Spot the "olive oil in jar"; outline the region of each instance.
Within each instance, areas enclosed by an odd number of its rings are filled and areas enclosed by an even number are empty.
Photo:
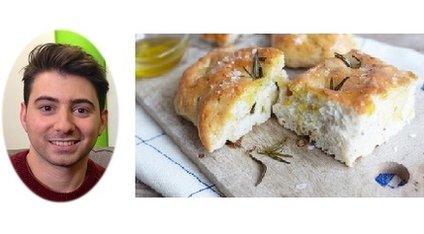
[[[153,77],[161,75],[167,72],[173,68],[179,63],[181,59],[184,54],[188,44],[188,35],[184,35],[180,36],[176,35],[158,35],[160,36],[148,37],[143,39],[136,42],[136,78],[142,78]]]

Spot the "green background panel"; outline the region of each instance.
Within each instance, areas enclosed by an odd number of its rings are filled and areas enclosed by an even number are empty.
[[[67,44],[80,47],[87,53],[91,55],[98,63],[106,69],[106,63],[102,55],[92,43],[87,39],[81,35],[71,31],[65,30],[55,30],[55,42],[62,44]],[[96,147],[108,147],[108,132],[107,127],[98,138],[96,142]]]

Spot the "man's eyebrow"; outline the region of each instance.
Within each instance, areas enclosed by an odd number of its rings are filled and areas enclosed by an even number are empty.
[[[84,103],[88,104],[94,108],[95,108],[95,107],[94,103],[87,99],[81,98],[77,99],[73,99],[71,102],[71,104],[79,104]]]
[[[49,101],[54,102],[58,102],[60,101],[56,98],[55,98],[48,96],[41,96],[37,98],[34,100],[34,103],[40,101]]]

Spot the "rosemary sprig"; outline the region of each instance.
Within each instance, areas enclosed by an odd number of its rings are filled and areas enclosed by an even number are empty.
[[[257,151],[258,155],[259,154],[265,155],[277,161],[282,162],[288,164],[290,164],[291,163],[287,161],[282,158],[294,157],[293,156],[286,154],[281,153],[282,148],[283,148],[287,139],[286,137],[283,141],[279,142],[276,144],[269,147],[266,147],[262,149]]]
[[[257,163],[258,163],[261,168],[261,172],[259,177],[256,183],[255,182],[255,186],[258,186],[262,181],[267,171],[267,167],[263,162],[256,158],[250,153],[248,153],[249,157]]]
[[[266,57],[259,57],[258,52],[259,51],[256,51],[253,57],[252,72],[249,72],[243,65],[243,68],[248,74],[252,79],[259,79],[263,77],[263,69],[260,63],[266,60]]]
[[[259,154],[265,155],[270,157],[275,160],[289,164],[291,163],[281,158],[284,157],[293,157],[293,156],[281,153],[282,148],[283,148],[285,143],[288,139],[286,137],[284,140],[276,144],[269,147],[266,147],[260,150],[256,150],[256,147],[255,145],[252,149],[246,150],[246,152],[251,159],[258,163],[261,169],[260,170],[260,175],[256,183],[255,182],[255,186],[258,186],[262,181],[267,171],[267,167],[264,162],[263,162],[257,158],[252,155],[252,152],[255,151]]]

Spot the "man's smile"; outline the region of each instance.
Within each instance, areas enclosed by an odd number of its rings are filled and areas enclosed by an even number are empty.
[[[74,145],[78,143],[80,141],[78,140],[50,140],[49,142],[54,145],[57,146],[61,146],[61,147]]]

